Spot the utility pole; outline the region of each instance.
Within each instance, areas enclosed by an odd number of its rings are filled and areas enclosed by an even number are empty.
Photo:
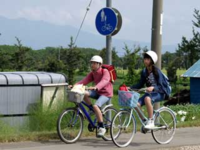
[[[160,70],[161,68],[161,60],[162,54],[161,56],[162,42],[162,32],[163,16],[163,0],[153,0],[153,9],[152,26],[152,33],[151,46],[151,50],[155,51],[157,53],[158,57],[158,62],[156,64],[156,68],[157,66]],[[157,109],[160,107],[160,103],[156,103],[154,106],[156,110]]]

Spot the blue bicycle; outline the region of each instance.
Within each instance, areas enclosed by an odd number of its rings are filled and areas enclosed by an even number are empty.
[[[75,103],[75,107],[69,108],[68,108],[61,113],[58,119],[57,124],[57,132],[61,140],[66,143],[73,143],[77,141],[80,138],[83,131],[84,123],[85,118],[88,122],[88,129],[91,133],[92,132],[96,131],[96,136],[97,134],[97,128],[98,130],[96,115],[95,117],[93,108],[88,105],[83,101],[84,95],[85,94],[80,94],[75,92],[69,91],[67,91],[68,99],[71,102]],[[112,139],[110,135],[110,128],[112,120],[112,118],[116,115],[117,111],[116,109],[112,107],[114,105],[110,104],[105,106],[101,109],[101,111],[103,116],[104,124],[105,127],[107,131],[105,135],[102,138],[106,141],[111,141]],[[87,111],[86,107],[87,108],[89,109]]]

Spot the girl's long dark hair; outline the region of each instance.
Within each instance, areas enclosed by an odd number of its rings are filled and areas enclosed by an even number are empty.
[[[154,75],[157,81],[158,81],[158,79],[159,77],[157,68],[153,65],[152,68],[152,72]]]

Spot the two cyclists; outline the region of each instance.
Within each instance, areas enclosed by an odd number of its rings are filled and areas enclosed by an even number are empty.
[[[139,99],[138,104],[139,107],[146,105],[147,110],[148,114],[148,120],[146,120],[141,116],[146,125],[145,126],[146,129],[150,129],[154,128],[153,112],[153,108],[152,103],[158,102],[165,99],[166,93],[166,87],[162,85],[163,77],[161,70],[156,67],[155,66],[156,61],[157,63],[158,58],[157,54],[153,51],[147,51],[143,56],[144,63],[145,67],[146,68],[142,70],[141,75],[140,82],[137,84],[130,87],[128,88],[131,89],[139,89],[145,86],[146,84],[146,93]],[[110,76],[108,70],[101,67],[103,62],[102,58],[101,57],[96,55],[92,57],[90,61],[91,65],[91,69],[92,71],[82,80],[75,84],[81,84],[86,85],[92,82],[96,85],[92,87],[89,87],[89,91],[87,91],[86,90],[84,99],[87,104],[92,105],[90,98],[93,98],[98,100],[96,102],[93,106],[93,108],[97,117],[99,129],[98,130],[97,135],[101,137],[105,134],[106,130],[104,127],[103,122],[102,114],[100,110],[102,106],[102,105],[109,101],[113,95],[113,86],[111,82],[110,81]]]

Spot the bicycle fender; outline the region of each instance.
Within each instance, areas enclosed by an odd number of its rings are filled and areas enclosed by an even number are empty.
[[[100,111],[104,112],[106,108],[114,106],[112,105],[114,104],[111,104],[107,105]]]

